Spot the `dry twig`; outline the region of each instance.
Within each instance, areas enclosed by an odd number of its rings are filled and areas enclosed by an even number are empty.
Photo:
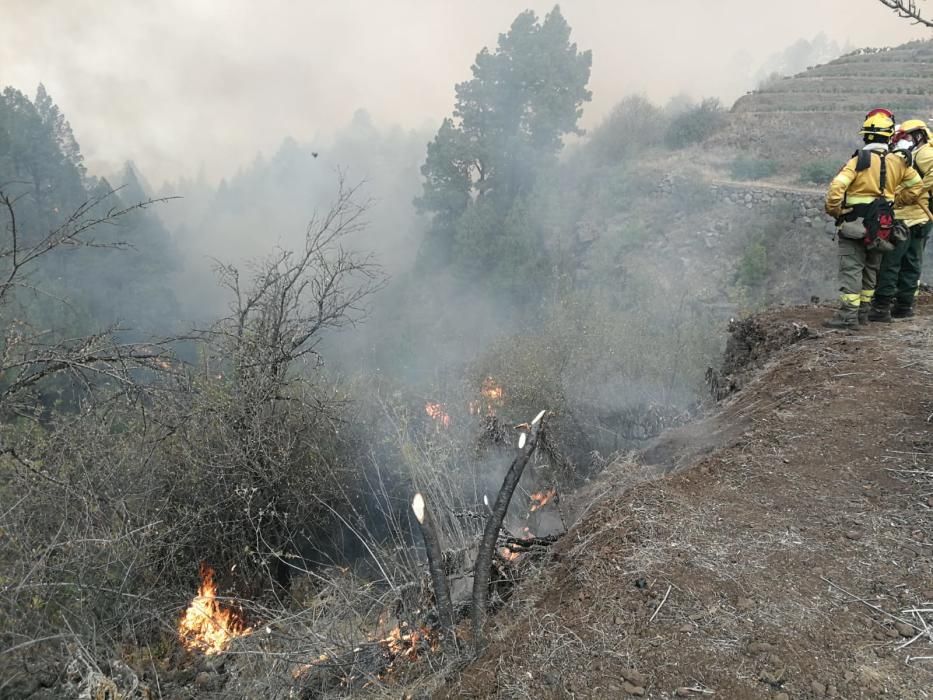
[[[669,585],[663,598],[658,605],[654,612],[649,619],[649,624],[653,621],[667,600],[672,588],[672,585]]]

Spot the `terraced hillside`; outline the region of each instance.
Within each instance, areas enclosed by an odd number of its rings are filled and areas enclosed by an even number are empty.
[[[893,109],[898,119],[918,118],[929,119],[933,113],[933,41],[918,41],[887,49],[861,49],[794,76],[774,80],[737,100],[733,107],[730,127],[723,136],[728,142],[750,147],[760,155],[787,164],[827,156],[834,156],[857,143],[857,131],[867,110],[878,105]]]
[[[758,90],[739,99],[732,110],[736,113],[817,112],[864,114],[866,104],[884,103],[898,114],[914,113],[928,116],[933,109],[933,41],[914,42],[890,49],[863,49],[843,56],[827,64],[811,68],[801,74],[773,81]]]

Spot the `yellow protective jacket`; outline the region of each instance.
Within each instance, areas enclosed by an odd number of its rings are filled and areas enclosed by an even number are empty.
[[[923,193],[916,204],[906,205],[895,209],[895,217],[903,221],[909,227],[925,223],[930,220],[927,214],[920,206],[921,201],[928,209],[930,205],[930,195],[933,190],[933,145],[925,143],[914,151],[914,168],[922,178]]]
[[[880,190],[881,152],[886,155],[886,176],[884,197],[898,207],[914,204],[923,192],[922,180],[916,171],[901,158],[887,153],[887,146],[882,144],[867,144],[862,150],[871,151],[870,166],[856,173],[857,156],[853,156],[842,168],[832,181],[826,196],[825,211],[836,219],[847,209],[859,204],[869,204],[882,194]]]

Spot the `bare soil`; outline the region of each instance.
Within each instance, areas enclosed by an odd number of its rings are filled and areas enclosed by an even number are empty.
[[[550,561],[492,621],[488,651],[436,693],[434,697],[626,698],[893,698],[908,700],[933,697],[933,614],[909,611],[933,607],[933,307],[925,303],[916,318],[854,331],[824,331],[819,325],[831,310],[815,306],[780,309],[732,331],[735,354],[717,374],[725,397],[704,419],[667,432],[643,453],[615,463],[573,504],[580,521],[562,540]]]

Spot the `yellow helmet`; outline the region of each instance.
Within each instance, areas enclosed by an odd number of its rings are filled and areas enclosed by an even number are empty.
[[[921,143],[933,141],[933,134],[924,121],[917,119],[913,119],[904,122],[900,129],[907,135],[912,137],[915,132],[922,131],[925,138],[921,139]]]
[[[883,112],[876,112],[867,117],[860,132],[861,135],[878,135],[888,139],[894,134],[895,126],[893,119]]]
[[[920,130],[929,131],[926,123],[918,119],[912,119],[904,122],[900,127],[902,131],[908,134],[915,131]]]

